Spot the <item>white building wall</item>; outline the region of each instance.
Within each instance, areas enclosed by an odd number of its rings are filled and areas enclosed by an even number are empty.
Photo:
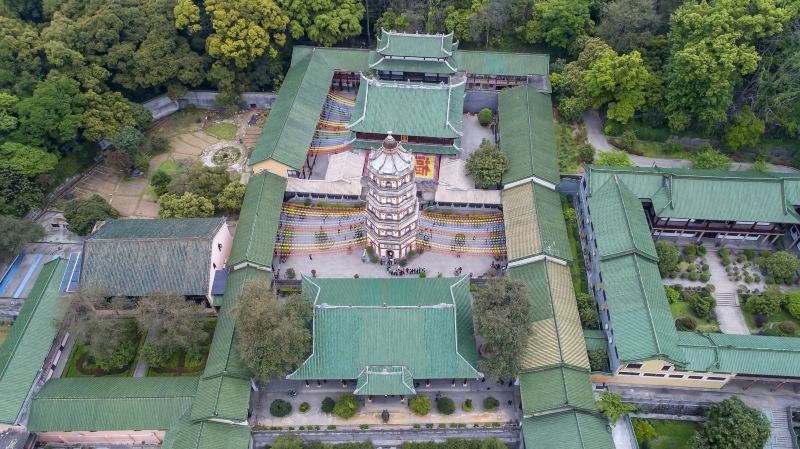
[[[224,223],[213,238],[211,250],[212,251],[211,264],[209,268],[210,275],[207,293],[209,301],[211,301],[211,290],[213,283],[215,271],[218,270],[224,269],[230,253],[232,246],[233,237],[228,227],[227,223]]]

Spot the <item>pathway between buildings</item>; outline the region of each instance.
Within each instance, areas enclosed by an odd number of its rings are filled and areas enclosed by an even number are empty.
[[[614,443],[615,449],[638,449],[635,439],[635,436],[629,419],[624,417],[619,419],[612,429],[612,436]]]
[[[714,250],[709,250],[705,258],[709,266],[709,271],[711,275],[711,282],[715,287],[714,296],[716,300],[715,312],[717,316],[717,320],[720,324],[720,329],[723,333],[732,334],[749,335],[750,332],[747,326],[738,300],[737,291],[737,283],[728,279],[725,268],[722,263],[718,252]]]
[[[584,124],[587,132],[587,140],[596,150],[599,153],[615,150],[616,148],[608,142],[608,140],[603,131],[603,123],[597,110],[589,109],[584,112],[583,117]],[[631,155],[630,159],[636,166],[649,167],[656,166],[664,168],[687,168],[691,167],[691,161],[683,159],[670,159],[646,157],[642,156]],[[780,165],[769,164],[769,170],[773,172],[796,173],[800,171],[794,168]],[[749,170],[752,164],[739,162],[732,164],[731,169],[737,171],[742,171]]]

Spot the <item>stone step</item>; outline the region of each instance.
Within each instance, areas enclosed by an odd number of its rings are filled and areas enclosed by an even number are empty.
[[[734,306],[738,307],[740,305],[738,300],[738,296],[734,293],[722,292],[715,293],[715,297],[717,305],[724,306]]]
[[[789,419],[787,411],[782,408],[776,408],[770,410],[772,416],[771,427],[771,440],[773,449],[793,449],[793,438],[788,428],[789,423],[788,419]]]

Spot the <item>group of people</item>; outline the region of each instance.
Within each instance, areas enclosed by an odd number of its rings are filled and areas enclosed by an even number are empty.
[[[422,273],[426,273],[426,269],[424,267],[414,268],[405,268],[391,265],[387,265],[387,270],[391,276],[395,276],[414,275],[414,274],[418,275]]]

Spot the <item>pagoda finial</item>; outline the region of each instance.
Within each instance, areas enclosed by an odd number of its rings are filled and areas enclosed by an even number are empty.
[[[383,142],[383,148],[387,150],[391,150],[396,148],[397,147],[397,143],[396,139],[392,136],[392,132],[390,130]]]

